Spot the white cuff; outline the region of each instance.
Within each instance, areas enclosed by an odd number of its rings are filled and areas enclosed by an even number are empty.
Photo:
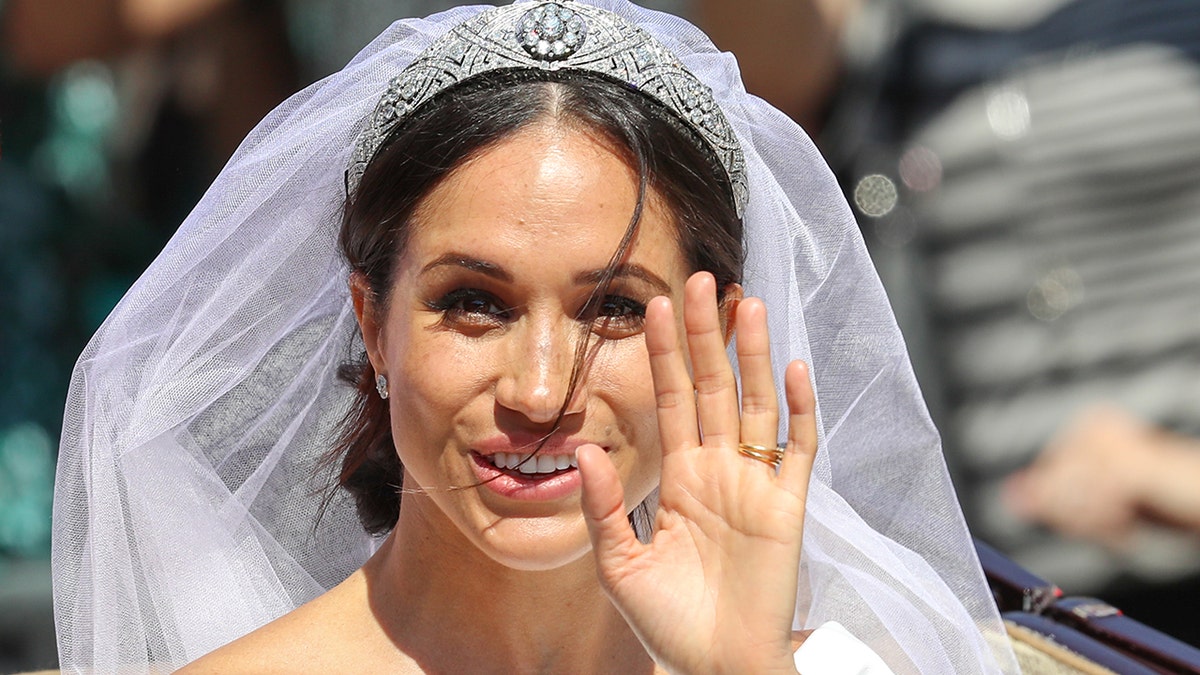
[[[893,672],[871,648],[856,638],[839,623],[831,621],[823,624],[812,633],[808,637],[794,654],[794,663],[800,675],[893,675]]]

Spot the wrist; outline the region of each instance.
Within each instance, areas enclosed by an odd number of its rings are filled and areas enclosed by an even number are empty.
[[[1191,438],[1164,431],[1158,431],[1151,434],[1147,447],[1148,452],[1142,457],[1139,485],[1139,505],[1146,512],[1169,523],[1191,527],[1200,527],[1200,492],[1195,487],[1200,484],[1200,443]]]

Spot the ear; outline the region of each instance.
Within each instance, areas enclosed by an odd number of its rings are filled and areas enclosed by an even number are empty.
[[[359,325],[369,361],[377,374],[386,374],[386,369],[380,346],[381,340],[380,333],[381,329],[378,302],[374,293],[365,275],[358,271],[353,271],[350,276],[348,283],[354,307],[355,314]]]
[[[744,291],[740,284],[732,283],[726,286],[723,298],[718,308],[721,322],[725,345],[729,345],[733,336],[735,323],[734,319],[738,305],[744,297]]]

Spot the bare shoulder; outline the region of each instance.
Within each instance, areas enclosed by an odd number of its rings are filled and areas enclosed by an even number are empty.
[[[286,673],[290,674],[344,672],[356,670],[370,660],[373,653],[378,653],[380,630],[373,622],[365,598],[360,571],[345,582],[310,602],[251,633],[189,664],[177,672],[187,675],[202,675],[210,673]]]

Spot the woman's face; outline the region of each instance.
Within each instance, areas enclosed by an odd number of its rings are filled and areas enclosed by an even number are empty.
[[[409,242],[398,262],[386,314],[363,324],[375,371],[388,375],[393,436],[405,470],[405,488],[422,488],[428,496],[405,496],[402,509],[438,509],[423,519],[430,523],[452,522],[467,539],[498,562],[520,569],[550,569],[580,557],[590,546],[580,507],[580,482],[573,450],[586,442],[606,449],[622,479],[627,507],[638,505],[659,482],[660,456],[654,397],[642,327],[645,305],[653,296],[668,295],[678,307],[689,272],[669,215],[660,200],[650,193],[635,239],[599,309],[600,319],[589,334],[589,359],[562,422],[537,455],[518,466],[552,430],[569,385],[587,301],[626,230],[636,202],[636,173],[599,136],[567,127],[535,125],[495,145],[451,173],[417,208]]]

